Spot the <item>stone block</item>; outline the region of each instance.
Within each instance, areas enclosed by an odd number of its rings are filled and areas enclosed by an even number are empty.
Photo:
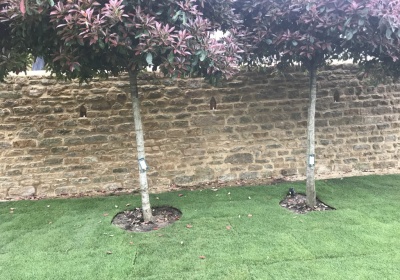
[[[32,127],[24,127],[23,129],[18,132],[18,137],[23,139],[27,139],[31,138],[36,139],[38,137],[39,133],[36,128]]]
[[[293,168],[289,169],[283,169],[280,171],[281,175],[286,176],[293,176],[298,174],[297,169]]]
[[[30,197],[35,195],[36,194],[36,190],[35,187],[31,186],[28,186],[24,187],[21,186],[17,187],[13,187],[8,190],[8,197],[12,198],[23,197]]]
[[[0,99],[18,99],[22,98],[22,94],[21,92],[7,91],[0,91]]]
[[[4,141],[0,141],[0,150],[10,149],[12,146],[13,145],[9,142]]]
[[[70,138],[65,138],[64,141],[64,145],[68,146],[71,145],[79,145],[83,144],[82,138],[76,137],[68,137]]]
[[[93,135],[91,136],[85,137],[83,138],[83,142],[87,144],[100,143],[104,143],[108,141],[108,140],[107,136],[103,135]]]
[[[2,117],[7,116],[11,114],[11,110],[6,108],[0,108],[0,117]]]
[[[362,150],[367,150],[371,149],[371,146],[367,144],[362,144],[358,145],[355,145],[353,146],[353,150],[357,151]]]
[[[194,116],[191,121],[191,125],[196,126],[204,126],[221,125],[225,125],[225,119],[223,116],[209,115],[207,116]]]
[[[112,169],[112,172],[115,173],[127,173],[129,172],[128,168],[124,168],[120,167],[121,168],[116,168]]]
[[[78,188],[75,186],[62,186],[55,188],[54,192],[56,196],[57,195],[67,195],[74,194],[78,193]]]
[[[259,173],[257,172],[243,172],[239,174],[239,179],[242,180],[253,180],[259,178]]]
[[[195,168],[195,174],[194,176],[196,181],[204,182],[205,181],[210,181],[214,180],[214,171],[212,168],[208,167],[199,167]]]
[[[58,165],[63,164],[63,160],[65,159],[62,158],[48,158],[44,160],[44,164],[47,165]]]
[[[44,147],[50,147],[62,145],[62,138],[47,138],[40,141],[39,142],[39,147],[43,148]]]
[[[244,164],[253,163],[254,161],[253,155],[249,153],[235,153],[237,154],[230,155],[226,157],[224,161],[225,163],[238,164]]]
[[[6,176],[17,176],[22,175],[22,170],[18,169],[11,169],[6,171]]]
[[[175,184],[180,185],[184,185],[182,186],[190,184],[194,182],[194,176],[190,176],[184,175],[183,176],[179,176],[175,177],[173,181],[174,181]]]

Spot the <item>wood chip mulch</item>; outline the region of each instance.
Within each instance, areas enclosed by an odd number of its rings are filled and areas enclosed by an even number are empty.
[[[152,208],[153,218],[153,222],[144,222],[142,208],[137,208],[130,210],[124,211],[119,213],[112,219],[112,223],[118,227],[125,230],[135,232],[146,232],[159,229],[167,226],[171,224],[180,219],[182,212],[178,209],[173,207],[167,206],[161,206]]]
[[[280,203],[281,206],[286,208],[291,211],[298,214],[305,214],[312,211],[321,211],[334,210],[336,209],[324,203],[318,199],[317,200],[317,205],[313,208],[309,207],[306,203],[306,196],[303,194],[297,193],[293,195],[287,195],[285,199],[283,199]]]

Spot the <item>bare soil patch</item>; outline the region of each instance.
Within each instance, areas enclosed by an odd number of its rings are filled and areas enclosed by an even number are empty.
[[[146,232],[163,228],[171,224],[180,219],[182,212],[178,209],[173,207],[167,206],[161,206],[152,208],[153,216],[153,221],[149,222],[144,222],[142,208],[136,208],[132,210],[127,210],[116,214],[112,220],[112,224],[113,224],[120,228],[128,231],[137,232]]]

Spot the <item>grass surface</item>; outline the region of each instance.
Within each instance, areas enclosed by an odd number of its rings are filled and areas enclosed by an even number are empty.
[[[305,215],[294,214],[279,206],[279,202],[286,194],[289,187],[294,187],[298,191],[304,191],[304,183],[285,183],[274,186],[227,188],[216,191],[211,190],[174,192],[152,195],[152,205],[169,205],[179,208],[183,213],[181,220],[166,228],[148,233],[129,233],[110,225],[112,217],[120,211],[140,204],[140,196],[126,196],[10,202],[0,203],[0,279],[218,279],[400,279],[400,210],[399,205],[400,175],[370,176],[320,181],[316,182],[318,198],[337,209],[333,211],[309,213]],[[14,213],[10,214],[10,208],[15,208]]]

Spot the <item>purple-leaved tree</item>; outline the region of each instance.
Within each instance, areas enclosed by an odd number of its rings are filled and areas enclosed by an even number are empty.
[[[233,74],[240,56],[240,45],[233,36],[227,36],[221,40],[211,39],[211,31],[219,29],[224,30],[238,22],[231,6],[233,0],[177,0],[65,0],[61,1],[45,0],[2,0],[4,9],[1,14],[3,20],[8,26],[11,34],[6,37],[13,37],[23,41],[29,53],[36,57],[40,56],[44,58],[48,68],[59,78],[87,80],[95,76],[117,75],[122,72],[128,72],[134,119],[138,159],[145,159],[144,139],[141,119],[137,80],[139,72],[150,66],[171,77],[206,76],[212,80],[222,77],[228,77]],[[139,175],[144,221],[152,221],[152,215],[149,198],[146,170],[140,169]]]
[[[314,173],[315,143],[315,107],[317,95],[317,70],[334,59],[342,60],[351,59],[356,63],[364,64],[368,61],[384,61],[390,64],[394,73],[400,68],[394,62],[399,58],[400,16],[400,1],[395,0],[243,0],[234,2],[236,13],[241,15],[244,25],[251,33],[247,38],[252,50],[246,53],[246,59],[249,64],[265,64],[278,63],[278,65],[288,65],[299,64],[308,70],[310,81],[310,102],[308,112],[307,137],[307,174],[306,200],[308,205],[312,207],[316,205],[316,197]]]
[[[12,30],[7,22],[7,18],[1,11],[7,7],[7,2],[3,0],[0,0],[0,81],[3,81],[9,72],[13,72],[18,73],[22,71],[25,71],[30,61],[29,54],[26,49],[23,42],[21,42],[21,38],[17,37],[11,36]]]

